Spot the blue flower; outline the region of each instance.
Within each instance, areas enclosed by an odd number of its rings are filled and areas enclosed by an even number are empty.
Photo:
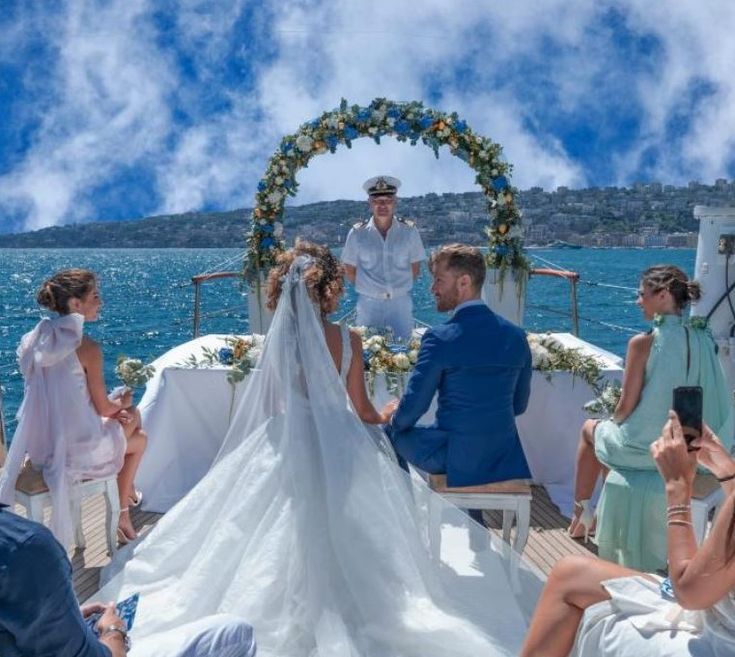
[[[402,119],[397,121],[394,125],[394,130],[397,134],[401,135],[405,135],[411,131],[411,125],[407,120]]]
[[[290,179],[286,179],[284,182],[283,187],[288,190],[292,189],[294,186],[294,184],[292,180]]]
[[[339,140],[336,136],[332,135],[328,135],[325,139],[325,142],[330,150],[334,150],[338,145],[339,144]]]
[[[434,119],[429,115],[423,115],[419,121],[419,123],[422,129],[427,129],[433,125],[434,121]]]
[[[262,233],[271,234],[273,233],[273,225],[269,223],[264,224],[259,226],[260,230]]]
[[[294,144],[291,142],[286,142],[281,144],[281,150],[283,153],[287,153],[294,149]]]
[[[309,122],[309,126],[313,128],[317,128],[320,126],[320,122],[321,122],[319,118],[318,118]]]
[[[393,118],[396,119],[400,117],[401,113],[399,109],[395,107],[392,107],[387,110],[386,114],[389,118]]]
[[[267,184],[265,180],[261,179],[258,184],[258,191],[265,191],[267,188]]]
[[[362,122],[369,122],[372,116],[372,111],[368,108],[362,108],[357,114],[357,119]]]
[[[344,127],[343,133],[346,139],[352,140],[359,137],[359,133],[357,129],[350,125]]]
[[[497,177],[492,180],[492,185],[495,191],[499,192],[507,188],[508,184],[508,181],[506,177],[501,175]]]
[[[458,120],[454,122],[454,128],[457,133],[462,134],[466,131],[467,127],[466,121],[462,120]]]
[[[260,244],[262,249],[270,249],[274,244],[274,240],[270,237],[264,237],[266,238],[262,239]]]
[[[509,251],[509,249],[507,245],[503,244],[500,244],[495,246],[493,250],[496,254],[497,255],[502,257],[508,255]]]
[[[226,365],[232,365],[234,361],[234,352],[232,348],[226,347],[221,347],[218,352],[218,359],[221,364]]]
[[[365,372],[370,370],[370,359],[372,355],[368,350],[364,350],[363,353],[363,360]]]

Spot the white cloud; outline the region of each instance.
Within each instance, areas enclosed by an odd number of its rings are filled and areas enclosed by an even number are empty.
[[[27,229],[72,220],[96,218],[94,188],[113,182],[121,170],[143,170],[154,176],[152,206],[165,213],[215,207],[226,209],[250,204],[259,178],[283,134],[295,131],[302,122],[338,105],[341,96],[362,105],[379,96],[400,100],[423,100],[426,105],[461,114],[473,128],[501,144],[514,169],[514,183],[520,187],[584,186],[596,172],[585,170],[585,157],[568,153],[562,138],[570,126],[548,123],[549,108],[569,122],[596,121],[601,135],[615,129],[621,106],[640,107],[641,133],[623,147],[612,143],[608,159],[615,182],[626,184],[637,176],[652,150],[659,156],[646,170],[666,183],[726,176],[735,148],[735,92],[730,71],[735,55],[735,42],[729,37],[735,22],[735,9],[728,0],[686,1],[658,6],[645,0],[595,3],[578,0],[521,1],[502,6],[488,0],[448,3],[444,0],[405,1],[375,0],[371,3],[293,0],[261,2],[256,9],[252,0],[184,1],[176,5],[163,35],[151,17],[160,7],[149,0],[71,0],[56,14],[31,9],[1,29],[0,62],[10,60],[30,34],[47,34],[58,54],[45,81],[52,102],[43,103],[44,118],[19,162],[0,177],[0,214],[25,213]],[[446,152],[437,162],[428,148],[386,141],[379,147],[364,139],[316,160],[300,176],[298,203],[337,198],[362,198],[361,181],[378,172],[390,172],[404,180],[403,195],[475,189],[473,172]],[[706,81],[715,90],[711,98],[695,108],[686,134],[672,142],[666,130],[695,81]],[[660,45],[652,49],[656,67],[631,63],[615,29],[624,31],[628,42],[645,37]],[[617,28],[611,27],[610,11],[617,12]]]

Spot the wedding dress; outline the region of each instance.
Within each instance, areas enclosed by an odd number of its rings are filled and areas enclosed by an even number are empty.
[[[328,350],[319,314],[309,298],[301,273],[311,260],[302,256],[290,267],[258,367],[249,380],[215,464],[197,486],[168,513],[130,555],[120,554],[109,568],[114,575],[97,597],[108,601],[140,592],[140,603],[133,633],[133,655],[157,654],[156,636],[199,618],[221,612],[235,613],[253,626],[261,657],[486,657],[517,654],[542,583],[507,547],[490,540],[485,551],[474,553],[468,547],[471,532],[487,533],[459,510],[434,496],[421,481],[413,481],[391,460],[392,449],[383,432],[365,427],[353,411],[343,382],[349,362],[349,339],[344,339],[341,372],[336,369]],[[432,560],[425,536],[429,502],[443,507],[445,563]]]
[[[23,336],[17,351],[19,366],[24,378],[24,398],[17,415],[18,421],[4,469],[0,476],[0,503],[13,505],[16,482],[27,454],[34,468],[41,470],[53,502],[51,528],[56,538],[65,546],[72,544],[73,528],[70,504],[70,487],[75,481],[108,477],[117,474],[123,465],[126,443],[122,427],[116,419],[100,417],[92,402],[85,373],[76,352],[82,341],[84,321],[83,315],[74,313],[40,321],[33,330]]]

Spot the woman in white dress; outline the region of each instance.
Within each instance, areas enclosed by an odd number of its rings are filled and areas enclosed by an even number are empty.
[[[117,399],[108,399],[104,381],[102,353],[98,344],[83,334],[84,322],[97,321],[101,300],[95,273],[81,269],[61,270],[42,284],[37,296],[38,303],[58,315],[42,319],[33,330],[23,336],[17,352],[21,371],[25,382],[24,399],[18,414],[18,422],[5,467],[0,477],[0,503],[13,505],[15,485],[27,454],[33,468],[41,471],[53,499],[51,529],[62,545],[69,546],[72,541],[72,523],[69,502],[69,486],[76,481],[117,475],[121,512],[118,530],[120,543],[137,537],[128,512],[129,504],[139,501],[133,486],[135,473],[145,448],[146,437],[141,428],[139,412],[133,407],[130,391]]]
[[[516,655],[540,589],[540,580],[493,540],[484,552],[469,551],[469,533],[486,531],[457,509],[434,497],[422,482],[413,482],[394,462],[390,443],[374,423],[382,419],[365,394],[359,340],[326,319],[326,313],[335,307],[342,290],[342,268],[326,248],[301,243],[282,257],[281,266],[272,271],[269,288],[279,300],[258,366],[249,379],[216,462],[199,484],[178,503],[128,556],[122,550],[111,567],[114,577],[98,594],[104,599],[119,599],[139,591],[140,603],[133,633],[133,655],[163,655],[157,638],[196,619],[222,613],[234,614],[252,624],[261,657],[462,657]],[[440,505],[444,514],[443,564],[431,558],[425,535],[428,503]]]
[[[665,483],[667,503],[669,581],[593,558],[569,557],[559,562],[552,571],[533,618],[521,657],[684,657],[722,657],[735,655],[735,461],[706,424],[701,437],[691,443],[698,451],[688,451],[677,415],[671,411],[662,436],[651,446],[651,453]],[[709,534],[701,547],[697,547],[691,519],[691,492],[698,462],[710,470],[721,482],[726,498]]]

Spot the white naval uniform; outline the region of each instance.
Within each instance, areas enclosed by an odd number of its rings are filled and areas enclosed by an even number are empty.
[[[413,285],[412,263],[426,260],[426,253],[420,236],[416,227],[394,218],[384,240],[372,217],[367,223],[357,225],[350,230],[341,255],[343,263],[356,267],[355,287],[358,294],[356,324],[391,329],[396,338],[409,339],[413,328],[412,301],[410,293]]]

